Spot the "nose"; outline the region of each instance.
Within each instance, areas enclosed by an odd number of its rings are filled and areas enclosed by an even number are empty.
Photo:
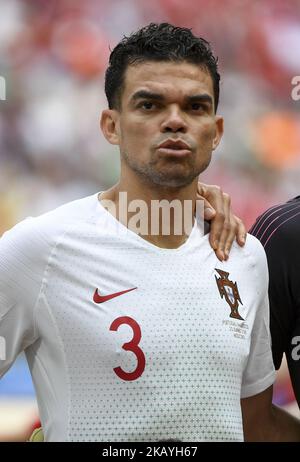
[[[178,107],[174,108],[170,108],[170,110],[166,115],[164,121],[163,121],[161,126],[161,130],[163,133],[170,132],[180,132],[185,133],[187,130],[187,124],[183,117],[183,115]]]

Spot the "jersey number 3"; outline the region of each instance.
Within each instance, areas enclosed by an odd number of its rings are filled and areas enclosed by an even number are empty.
[[[114,320],[109,329],[116,332],[123,323],[128,325],[132,328],[134,336],[130,342],[123,344],[122,348],[127,351],[131,351],[136,355],[137,359],[137,365],[136,369],[132,372],[126,372],[120,367],[114,368],[114,371],[119,378],[126,381],[133,381],[139,378],[143,374],[145,367],[145,356],[143,352],[138,345],[141,339],[141,330],[139,324],[132,318],[127,316],[123,316],[118,318]]]

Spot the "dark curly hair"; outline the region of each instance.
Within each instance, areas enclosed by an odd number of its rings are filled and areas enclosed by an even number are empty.
[[[218,60],[213,54],[209,42],[202,38],[196,37],[192,34],[191,29],[178,27],[167,23],[156,24],[151,23],[127,37],[125,36],[113,50],[110,55],[109,64],[105,76],[105,91],[108,103],[110,109],[121,109],[121,97],[124,86],[124,77],[128,65],[150,61],[185,61],[190,63],[199,65],[208,71],[213,81],[215,110],[216,112],[219,99],[219,84],[220,78],[217,65]]]

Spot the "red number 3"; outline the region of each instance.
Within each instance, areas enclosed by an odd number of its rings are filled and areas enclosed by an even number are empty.
[[[116,332],[122,324],[127,324],[132,328],[134,335],[131,341],[127,343],[123,344],[122,348],[127,351],[132,351],[136,355],[137,359],[137,366],[134,371],[129,373],[124,371],[121,367],[114,368],[114,371],[118,377],[124,380],[128,381],[132,381],[137,379],[143,374],[145,367],[145,357],[143,352],[138,345],[141,339],[141,330],[139,324],[132,318],[126,316],[120,317],[114,320],[109,329]]]

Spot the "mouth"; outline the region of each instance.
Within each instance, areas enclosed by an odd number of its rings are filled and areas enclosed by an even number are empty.
[[[191,154],[192,151],[190,146],[182,140],[171,140],[169,139],[164,142],[158,146],[158,152],[164,155],[168,156],[183,157]]]

